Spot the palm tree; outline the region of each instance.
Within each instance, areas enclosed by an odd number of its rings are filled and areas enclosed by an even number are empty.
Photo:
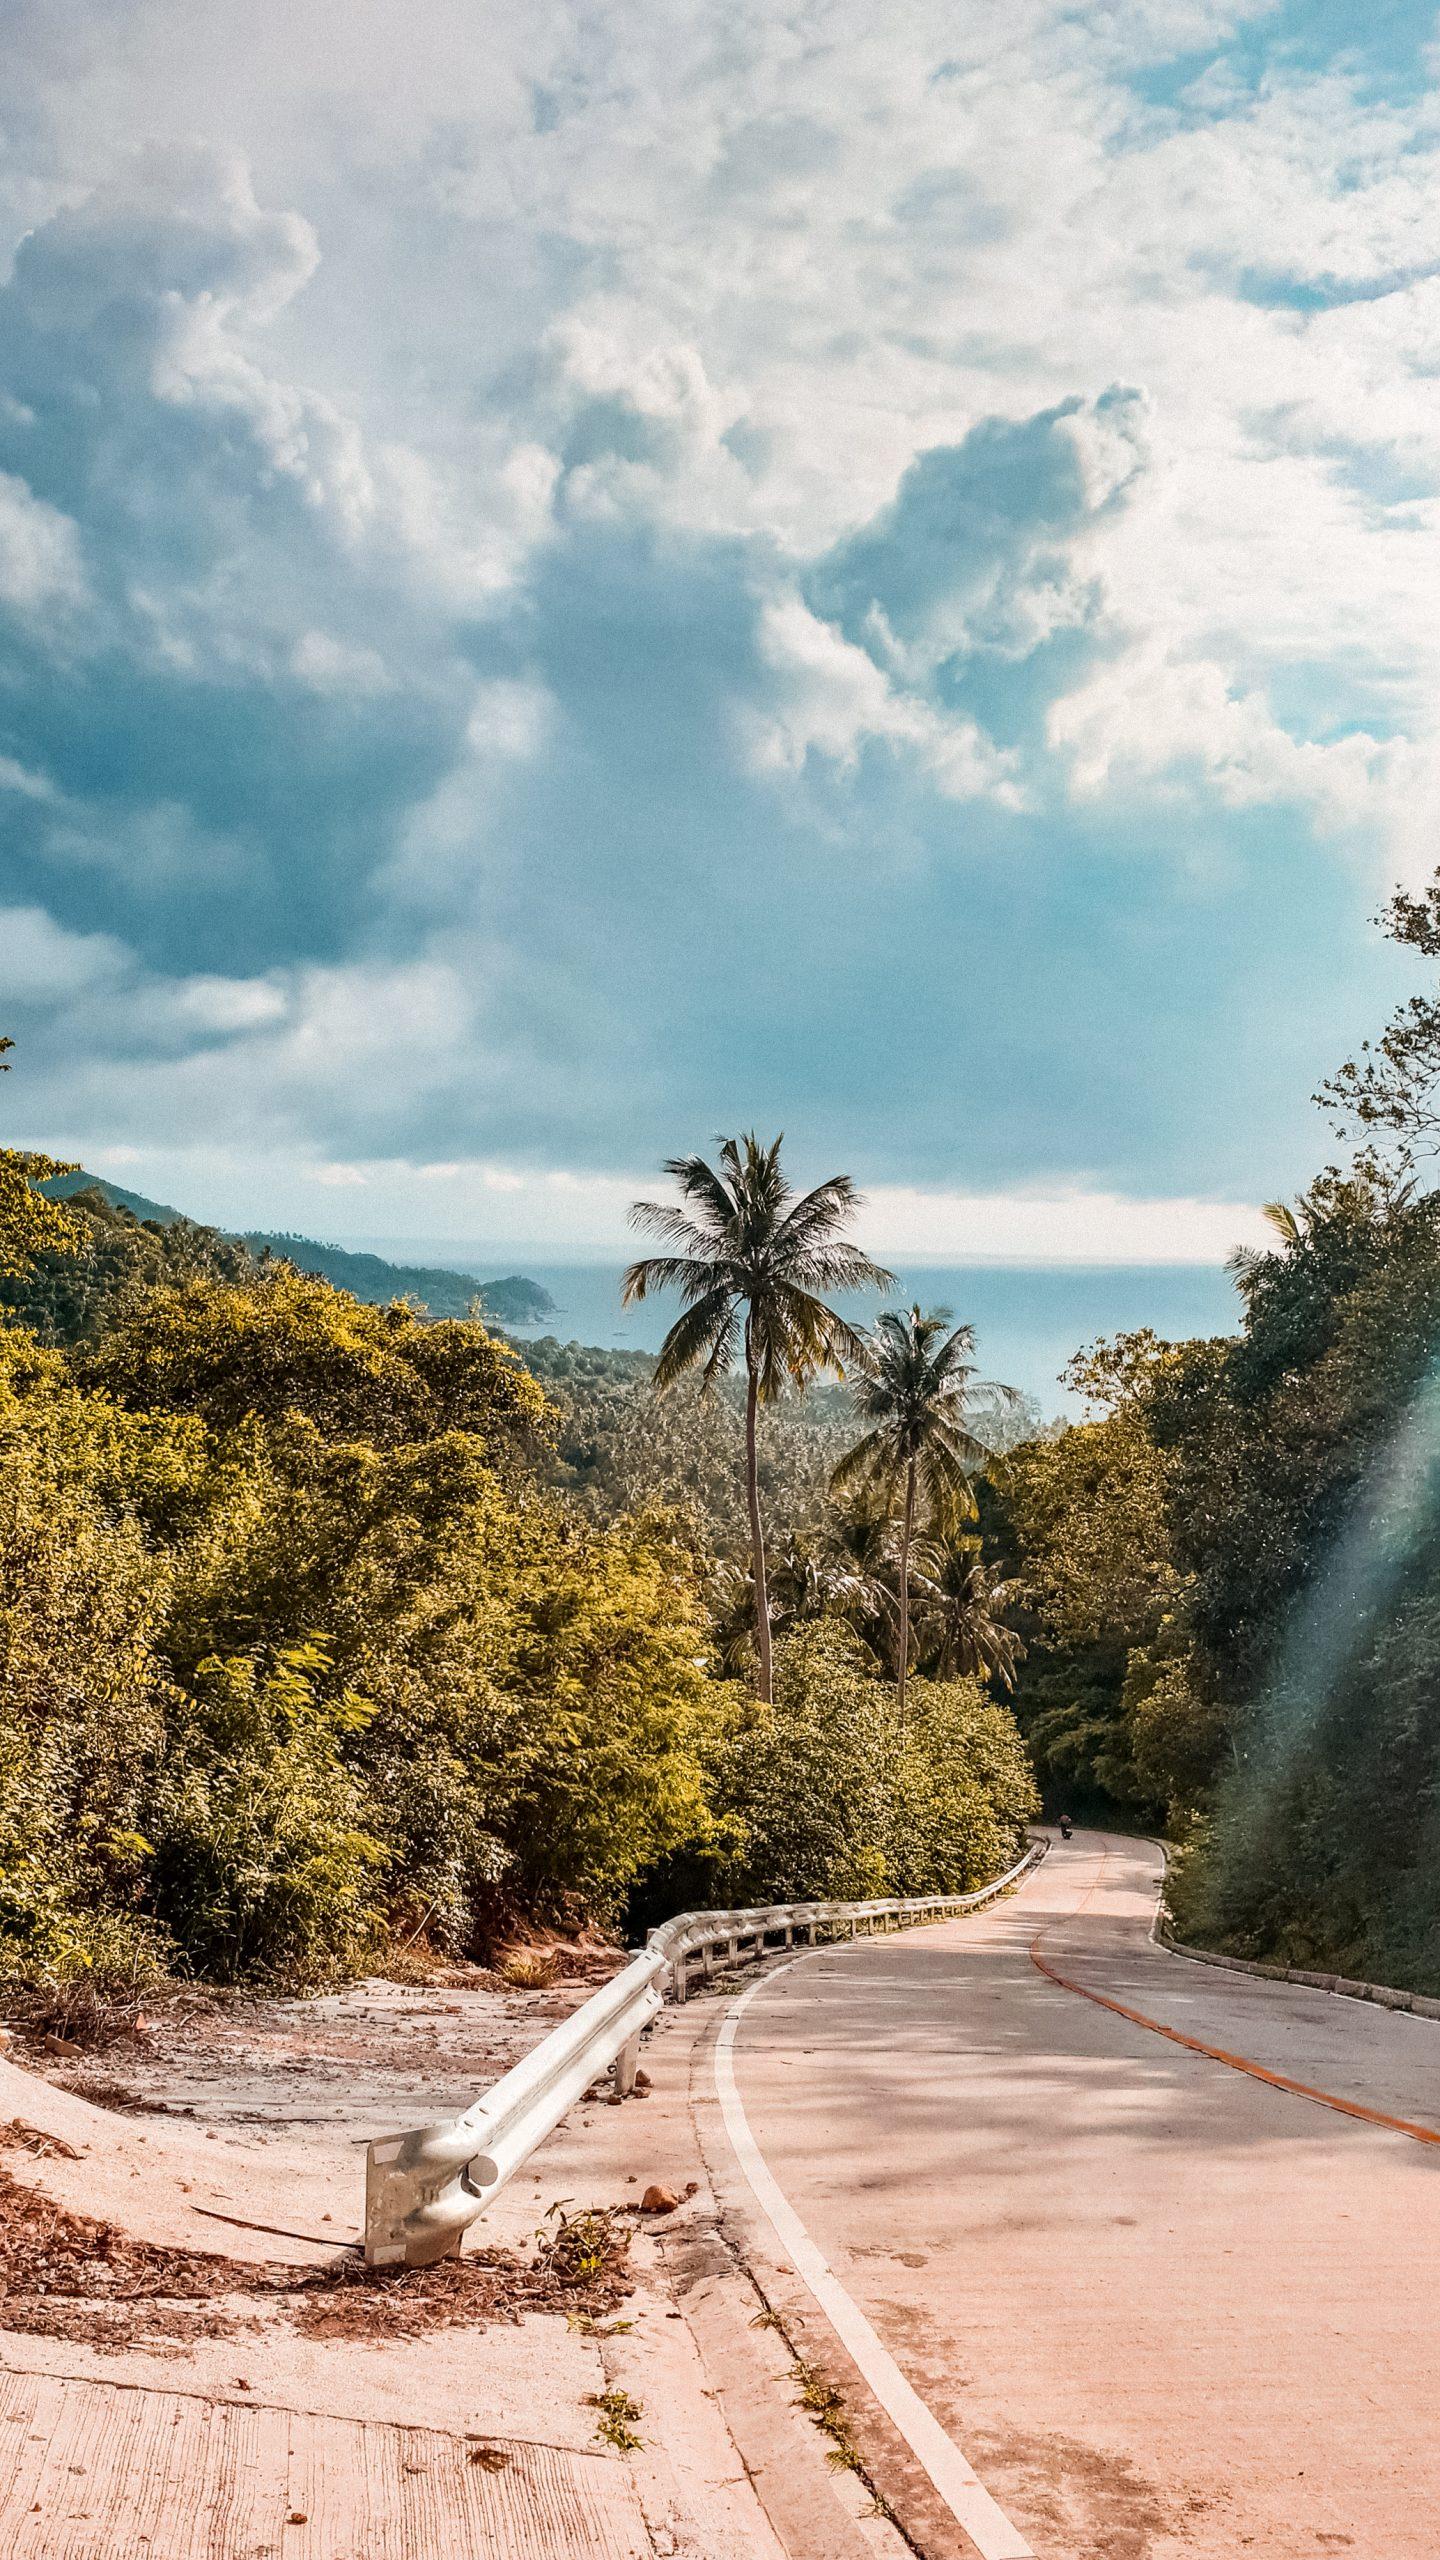
[[[817,1293],[893,1286],[892,1278],[843,1235],[860,1202],[851,1177],[838,1174],[797,1199],[780,1166],[781,1137],[766,1147],[753,1134],[721,1140],[718,1171],[698,1155],[670,1160],[664,1169],[681,1191],[680,1203],[638,1201],[631,1209],[631,1223],[675,1249],[634,1263],[624,1276],[623,1299],[627,1306],[667,1287],[679,1290],[685,1309],[665,1337],[653,1378],[659,1394],[698,1367],[703,1389],[729,1373],[742,1349],[746,1376],[745,1459],[760,1697],[772,1698],[771,1638],[757,1464],[758,1408],[822,1370],[865,1358],[865,1340]]]
[[[896,1657],[899,1712],[904,1715],[910,1646],[910,1567],[917,1512],[922,1502],[929,1521],[944,1529],[974,1515],[971,1478],[991,1453],[972,1427],[978,1401],[993,1406],[1011,1392],[989,1384],[977,1388],[969,1355],[974,1349],[973,1328],[964,1324],[949,1330],[949,1309],[923,1313],[917,1303],[907,1313],[883,1312],[872,1331],[854,1394],[859,1413],[871,1427],[839,1463],[831,1477],[834,1490],[860,1485],[902,1502],[898,1565],[899,1605]]]
[[[872,1619],[887,1596],[870,1576],[855,1568],[845,1554],[815,1545],[792,1532],[766,1556],[767,1599],[772,1635],[827,1617],[840,1617],[852,1624]],[[748,1561],[722,1560],[709,1579],[717,1649],[727,1671],[752,1668],[754,1657],[755,1621],[753,1571]]]
[[[1001,1612],[1019,1597],[1019,1586],[988,1569],[972,1542],[950,1538],[917,1539],[913,1552],[913,1568],[921,1632],[921,1660],[930,1663],[938,1677],[969,1676],[992,1679],[1000,1688],[1014,1689],[1016,1668],[1027,1650],[1018,1632],[1005,1622]]]
[[[1260,1213],[1278,1240],[1279,1250],[1289,1251],[1301,1242],[1309,1227],[1306,1202],[1303,1195],[1294,1207],[1282,1200],[1263,1203]],[[1243,1295],[1247,1295],[1261,1276],[1275,1248],[1236,1246],[1227,1258],[1226,1269]]]

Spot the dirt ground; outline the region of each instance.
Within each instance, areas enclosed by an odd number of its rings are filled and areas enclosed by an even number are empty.
[[[539,1989],[515,1987],[477,1967],[451,1968],[424,1985],[375,1979],[306,1999],[180,1991],[149,2003],[137,2024],[93,2047],[39,2031],[15,2033],[12,2058],[74,2096],[130,2118],[167,2118],[260,2150],[303,2136],[309,2157],[329,2152],[341,2176],[353,2179],[356,2147],[374,2134],[459,2113],[624,1960],[616,1950],[565,1949],[566,1978]],[[6,2328],[125,2344],[164,2336],[233,2335],[275,2308],[312,2335],[377,2335],[575,2305],[555,2268],[484,2251],[381,2287],[357,2264],[276,2277],[182,2251],[154,2250],[36,2197],[0,2166],[0,2296]],[[0,2125],[0,2153],[23,2175],[25,2157],[76,2156],[68,2146],[19,2119]],[[592,2318],[613,2305],[609,2282],[578,2289],[579,2309]]]
[[[353,2164],[356,2146],[386,2132],[458,2114],[625,1960],[621,1951],[597,1948],[567,1953],[568,1977],[544,1989],[517,1989],[475,1967],[457,1968],[422,1986],[371,1978],[342,1990],[298,1999],[184,1992],[148,2003],[138,2026],[97,2050],[84,2046],[61,2050],[61,2039],[15,2033],[12,2058],[86,2101],[126,2114],[168,2116],[260,2147],[304,2134],[309,2155]]]

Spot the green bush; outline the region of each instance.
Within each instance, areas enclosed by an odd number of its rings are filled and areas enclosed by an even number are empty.
[[[368,1725],[374,1708],[347,1689],[327,1694],[321,1684],[331,1662],[319,1644],[287,1648],[263,1660],[251,1655],[214,1658],[199,1666],[194,1697],[177,1711],[157,1790],[151,1891],[157,1913],[196,1970],[225,1982],[268,1977],[298,1986],[355,1969],[381,1942],[384,1914],[376,1886],[387,1859],[383,1844],[366,1825],[365,1792],[342,1758],[343,1740]]]
[[[815,1899],[856,1899],[966,1891],[986,1881],[1008,1862],[1038,1801],[1014,1718],[972,1682],[912,1682],[903,1729],[891,1684],[874,1677],[854,1636],[838,1622],[821,1620],[776,1647],[775,1706],[741,1705],[715,1755],[712,1782],[714,1808],[742,1846],[717,1861],[717,1886],[734,1903]]]
[[[918,1679],[910,1684],[905,1730],[895,1738],[887,1836],[887,1892],[908,1896],[962,1893],[977,1889],[1021,1854],[1024,1824],[1039,1808],[1033,1777],[1011,1711],[990,1699],[975,1681],[933,1682]]]

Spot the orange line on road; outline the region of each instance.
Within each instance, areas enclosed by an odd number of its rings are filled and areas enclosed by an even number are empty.
[[[1398,2133],[1427,2145],[1440,2147],[1440,2130],[1397,2118],[1269,2070],[1254,2061],[1194,2038],[1061,1973],[1039,1952],[1041,1933],[1029,1944],[1030,1959],[1040,1973],[1060,1987],[1178,2045],[1285,2092],[1319,2103],[1337,2112]]]

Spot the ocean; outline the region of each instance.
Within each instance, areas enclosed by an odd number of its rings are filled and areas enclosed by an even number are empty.
[[[976,1328],[979,1371],[1036,1397],[1047,1417],[1073,1408],[1061,1387],[1060,1372],[1075,1350],[1101,1336],[1145,1326],[1172,1340],[1236,1330],[1239,1306],[1228,1274],[1215,1266],[965,1266],[915,1266],[901,1271],[898,1303],[946,1307]],[[556,1302],[557,1314],[531,1330],[604,1347],[654,1351],[678,1309],[667,1297],[625,1310],[620,1305],[621,1264],[550,1264],[519,1255],[502,1265],[480,1251],[468,1256],[462,1247],[365,1239],[371,1250],[496,1279],[517,1272],[543,1285]],[[863,1323],[876,1301],[846,1302],[844,1312]]]

